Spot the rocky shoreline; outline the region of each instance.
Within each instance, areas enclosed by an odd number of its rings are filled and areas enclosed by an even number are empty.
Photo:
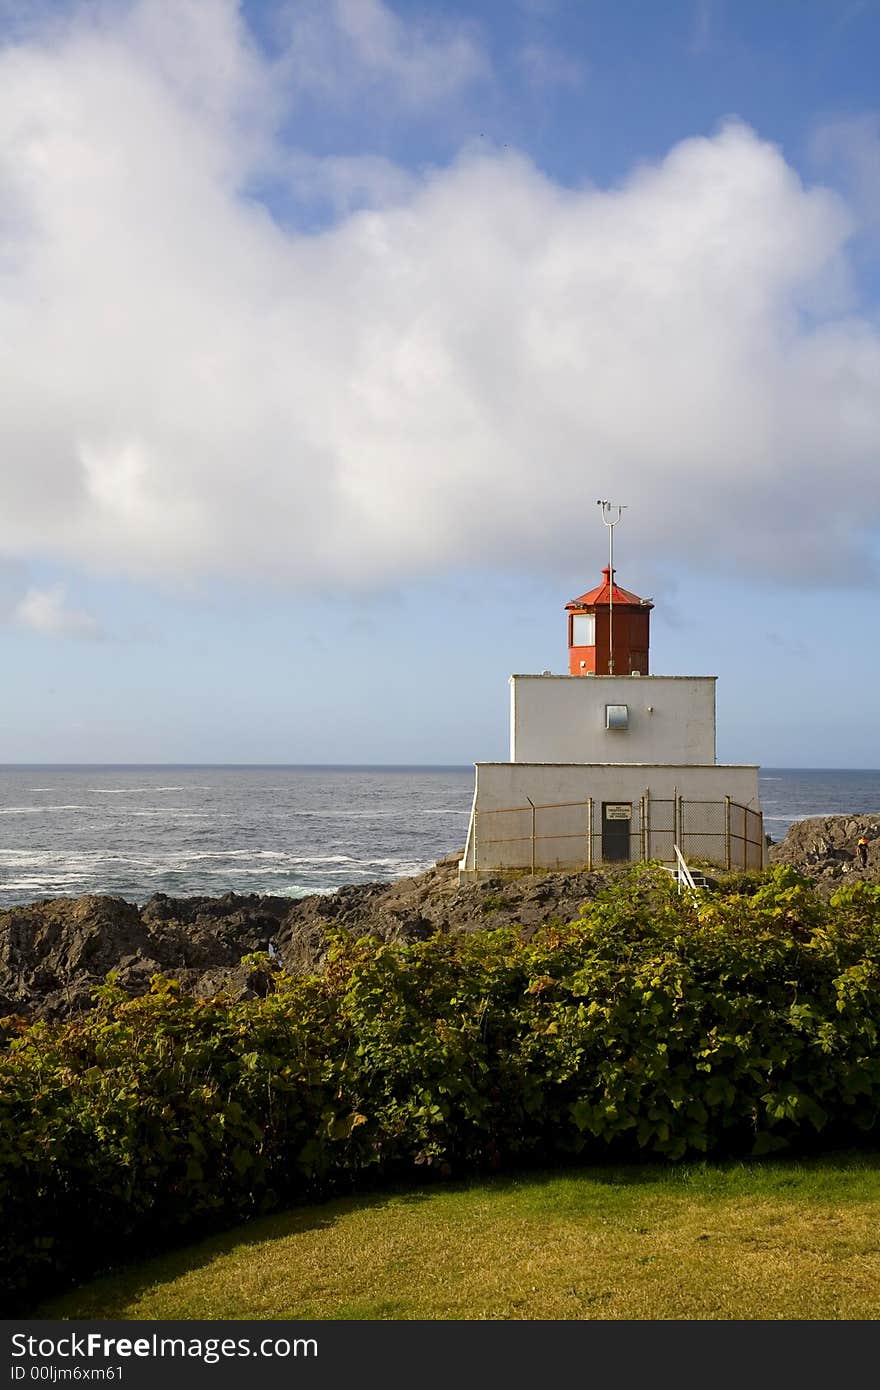
[[[58,1019],[90,1007],[93,989],[115,968],[121,985],[134,994],[146,992],[155,973],[169,975],[199,998],[223,991],[242,999],[261,992],[261,975],[241,958],[273,946],[284,966],[293,972],[321,969],[332,923],[388,941],[421,939],[438,931],[459,932],[516,924],[528,935],[548,918],[570,921],[607,881],[609,871],[551,873],[458,886],[456,854],[416,877],[340,888],[336,893],[299,899],[237,894],[175,899],[159,894],[140,907],[118,898],[98,895],[43,900],[0,912],[0,1016]],[[819,892],[828,894],[850,875],[880,883],[880,815],[823,817],[795,823],[784,841],[768,850],[768,863],[792,864],[815,881]],[[855,844],[863,833],[870,843],[867,869],[858,866]]]
[[[516,923],[531,931],[549,916],[575,917],[582,903],[594,895],[605,880],[600,873],[551,874],[511,882],[499,879],[458,887],[458,854],[415,877],[339,888],[335,893],[297,899],[256,895],[174,898],[159,894],[140,907],[116,897],[94,895],[44,900],[0,912],[0,1016],[15,1014],[30,1018],[60,1018],[91,1006],[93,989],[111,969],[117,970],[119,983],[133,994],[146,992],[155,973],[171,976],[198,998],[226,991],[238,999],[261,992],[261,974],[242,962],[243,956],[273,947],[281,964],[293,973],[320,970],[328,948],[328,928],[338,924],[360,935],[370,934],[384,941],[417,940],[438,931],[461,932]]]

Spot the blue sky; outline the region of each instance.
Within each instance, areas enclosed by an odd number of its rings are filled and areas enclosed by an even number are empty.
[[[466,762],[507,756],[507,675],[566,666],[564,602],[597,582],[607,545],[595,498],[628,504],[615,544],[619,582],[653,599],[652,671],[718,675],[718,757],[775,766],[880,766],[876,624],[880,506],[880,93],[880,2],[515,0],[463,4],[368,0],[113,0],[85,5],[0,3],[0,635],[6,657],[0,761]]]

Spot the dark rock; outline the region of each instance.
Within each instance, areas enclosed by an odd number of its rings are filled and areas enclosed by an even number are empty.
[[[89,1008],[93,991],[113,968],[123,988],[136,995],[148,991],[154,975],[167,975],[179,981],[181,989],[204,999],[222,992],[234,998],[256,997],[271,987],[271,970],[241,965],[242,957],[276,946],[279,966],[292,973],[314,973],[323,970],[333,931],[338,928],[390,942],[425,939],[437,932],[468,932],[515,925],[529,938],[545,920],[571,920],[605,882],[602,873],[551,873],[458,886],[458,856],[454,854],[419,876],[388,883],[344,886],[334,893],[295,899],[229,894],[217,898],[153,896],[142,908],[109,896],[48,900],[0,912],[0,1015],[57,1018]]]
[[[787,864],[796,868],[814,881],[819,891],[829,893],[843,882],[860,880],[875,883],[880,882],[880,815],[848,815],[809,818],[792,825],[785,839],[770,848],[767,857],[768,864]],[[868,840],[867,864],[863,869],[858,859],[857,842],[862,835]]]

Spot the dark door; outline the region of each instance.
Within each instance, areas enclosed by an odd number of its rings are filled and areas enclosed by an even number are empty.
[[[632,813],[632,804],[618,802],[612,803],[602,802],[602,860],[607,861],[630,860],[630,837]]]

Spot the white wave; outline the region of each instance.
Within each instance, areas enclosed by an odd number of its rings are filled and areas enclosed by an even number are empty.
[[[181,854],[181,860],[188,863],[216,860],[224,861],[231,860],[273,860],[282,861],[289,865],[347,863],[357,864],[368,862],[349,855],[292,855],[283,851],[259,850],[230,850],[226,851],[201,851]]]
[[[209,791],[215,789],[206,785],[202,786],[171,785],[167,786],[152,786],[113,788],[89,788],[89,794],[124,795],[178,792],[201,791]]]
[[[106,851],[76,851],[20,849],[9,848],[0,850],[0,863],[9,862],[43,864],[60,863],[64,864],[81,863],[87,864],[100,863],[118,856]]]
[[[327,864],[342,863],[361,864],[367,861],[354,856],[344,855],[329,855],[325,856],[313,855],[292,856],[287,861],[293,864]]]
[[[15,879],[4,879],[2,885],[3,890],[26,890],[43,895],[54,889],[59,889],[66,885],[72,886],[84,891],[87,880],[81,875],[54,875],[52,876],[34,876]],[[99,891],[108,892],[105,888]]]
[[[328,821],[354,819],[375,819],[392,816],[404,817],[409,818],[411,813],[405,809],[368,810],[358,811],[319,807],[307,808],[289,807],[281,805],[280,809],[285,818],[295,816],[310,817]]]
[[[392,858],[381,858],[362,862],[365,871],[370,872],[376,869],[391,870],[395,877],[413,876],[422,872],[433,865],[434,859],[422,860],[408,860]]]
[[[13,871],[43,872],[54,877],[65,871],[77,877],[94,876],[104,870],[156,874],[185,872],[200,866],[199,872],[210,875],[269,874],[285,873],[311,865],[319,866],[339,864],[363,866],[370,861],[359,860],[350,856],[296,856],[274,851],[184,851],[153,854],[148,856],[107,851],[67,853],[59,851],[1,850],[0,867]]]
[[[293,884],[277,891],[276,896],[294,899],[299,899],[310,896],[331,896],[338,891],[336,887],[319,887],[311,885]]]
[[[220,865],[202,868],[193,874],[189,874],[190,866],[187,862],[173,864],[166,862],[155,863],[142,871],[145,876],[155,878],[170,875],[185,875],[195,879],[221,879],[231,881],[242,878],[271,878],[288,876],[297,870],[302,871],[304,865],[252,866],[237,866],[233,869]]]
[[[89,811],[93,808],[80,805],[44,805],[42,806],[6,807],[0,808],[0,815],[44,814],[50,812]]]
[[[199,862],[205,860],[235,860],[242,859],[247,860],[260,859],[285,860],[289,862],[296,862],[286,852],[266,850],[219,850],[213,851],[182,852],[181,858],[189,862]]]
[[[266,878],[287,876],[292,872],[291,868],[284,866],[276,867],[239,867],[231,872],[221,867],[203,870],[201,877],[219,878],[231,880],[243,877],[249,877]]]

